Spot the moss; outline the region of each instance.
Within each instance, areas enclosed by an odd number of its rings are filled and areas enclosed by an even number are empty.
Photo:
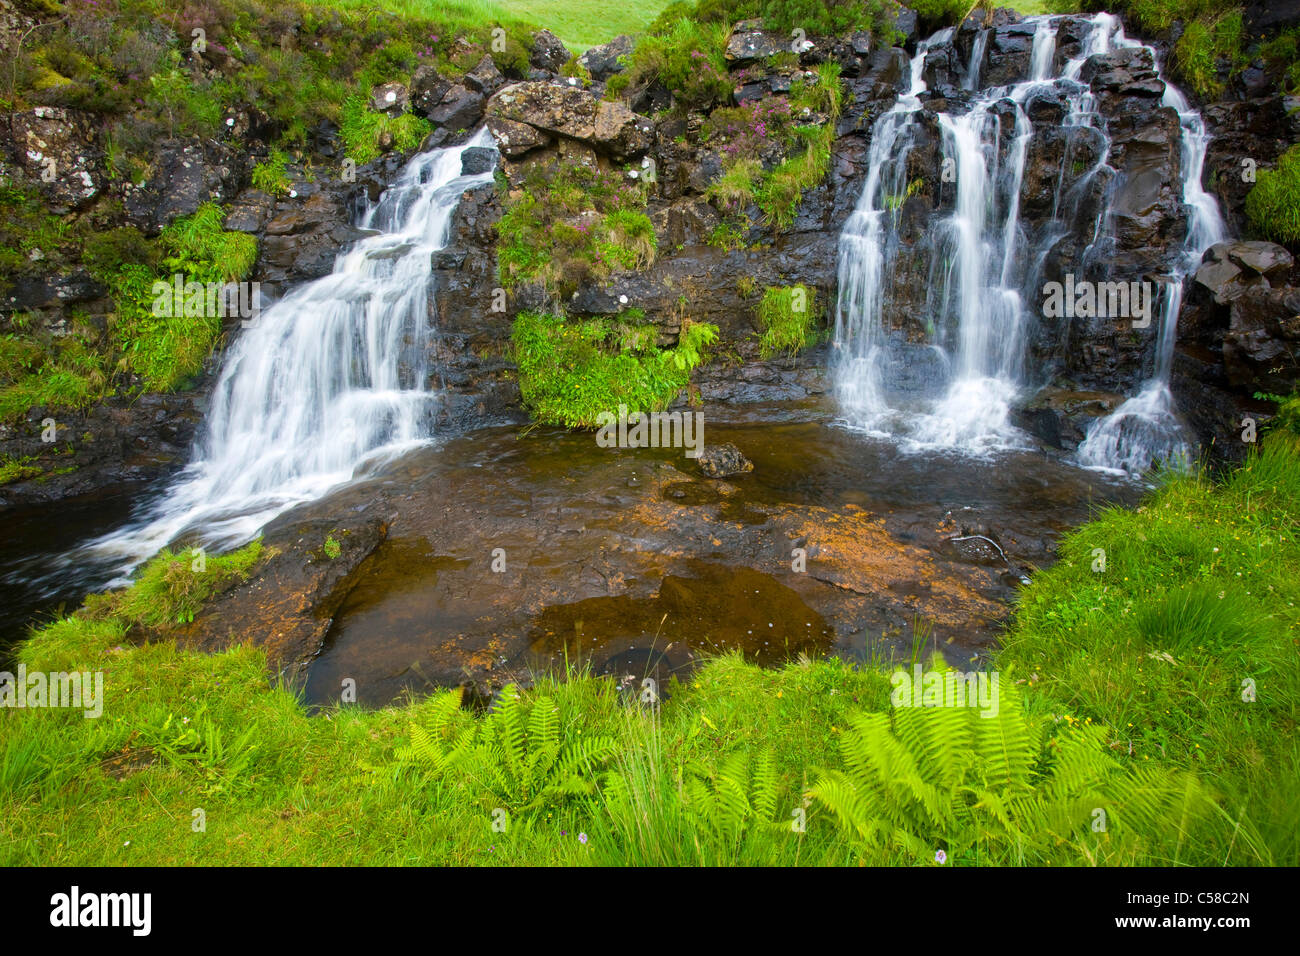
[[[30,464],[38,459],[33,456],[26,456],[19,458],[3,455],[0,459],[0,486],[14,482],[40,476],[42,472],[41,467]]]

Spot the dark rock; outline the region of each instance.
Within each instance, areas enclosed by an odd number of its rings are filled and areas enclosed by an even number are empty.
[[[745,457],[735,445],[730,443],[717,444],[708,445],[701,451],[696,463],[701,471],[709,478],[723,478],[753,472],[753,463]]]
[[[729,63],[740,66],[764,60],[782,50],[784,46],[778,39],[760,29],[759,21],[743,21],[737,25],[729,37],[723,54]]]
[[[587,70],[595,81],[602,82],[606,81],[615,74],[623,71],[624,66],[620,59],[629,55],[633,49],[633,41],[630,36],[622,35],[607,43],[587,49],[578,59],[578,63]]]
[[[490,96],[507,83],[505,77],[496,66],[491,57],[485,55],[475,67],[463,77],[462,82],[470,89],[485,96]]]
[[[558,73],[562,66],[569,60],[571,55],[560,39],[548,30],[543,30],[533,34],[534,45],[530,57],[530,65],[536,69],[546,71],[550,73]]]
[[[43,106],[22,112],[12,113],[0,120],[0,149],[22,172],[26,181],[36,188],[56,214],[62,214],[85,207],[99,195],[104,185],[104,177],[100,167],[100,151],[95,147],[94,116],[80,111]]]
[[[462,152],[462,175],[471,176],[490,172],[495,168],[497,157],[497,151],[488,147],[471,147]]]
[[[487,100],[481,93],[457,84],[448,90],[439,104],[427,113],[428,119],[436,125],[444,128],[449,133],[457,133],[475,126],[482,118]]]
[[[406,111],[410,101],[407,87],[403,84],[395,82],[388,82],[374,88],[371,94],[369,105],[371,109],[377,112],[381,112],[393,117],[399,116]]]
[[[416,112],[427,117],[441,102],[443,98],[452,87],[451,82],[440,76],[432,65],[424,64],[417,68],[412,78],[409,91],[409,98],[411,106]]]

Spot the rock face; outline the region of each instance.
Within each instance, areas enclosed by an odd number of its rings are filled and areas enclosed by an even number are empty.
[[[104,181],[91,116],[74,110],[51,107],[37,107],[28,111],[9,114],[0,121],[0,145],[8,162],[12,162],[26,181],[36,186],[55,214],[62,214],[84,208],[102,192]]]
[[[225,144],[195,140],[186,142],[171,141],[160,144],[148,180],[141,188],[128,183],[125,187],[124,205],[128,218],[147,234],[155,234],[176,218],[191,214],[206,202],[224,202],[234,197],[247,174],[248,164],[246,157]]]

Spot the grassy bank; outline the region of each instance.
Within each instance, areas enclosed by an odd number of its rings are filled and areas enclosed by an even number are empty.
[[[0,863],[123,864],[733,864],[1293,864],[1297,863],[1297,743],[1300,445],[1281,434],[1225,481],[1174,478],[1136,511],[1109,510],[1066,540],[1062,560],[1028,588],[998,661],[997,717],[966,707],[892,708],[889,670],[825,659],[764,671],[732,655],[713,660],[651,706],[621,698],[613,683],[576,672],[503,697],[488,716],[460,708],[457,691],[372,712],[345,705],[310,717],[290,692],[270,685],[262,655],[244,647],[209,656],[179,650],[167,639],[137,646],[128,639],[132,622],[157,629],[247,573],[258,553],[207,560],[204,582],[189,581],[184,557],[163,556],[132,590],[42,629],[21,651],[28,670],[96,669],[105,672],[105,712],[96,720],[60,708],[0,711]]]

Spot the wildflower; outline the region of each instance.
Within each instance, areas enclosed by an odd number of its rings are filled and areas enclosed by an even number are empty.
[[[588,839],[586,833],[580,833],[578,837],[580,843],[585,845]]]
[[[947,858],[944,850],[941,849],[936,852],[935,857],[935,861],[941,865],[945,863]]]

